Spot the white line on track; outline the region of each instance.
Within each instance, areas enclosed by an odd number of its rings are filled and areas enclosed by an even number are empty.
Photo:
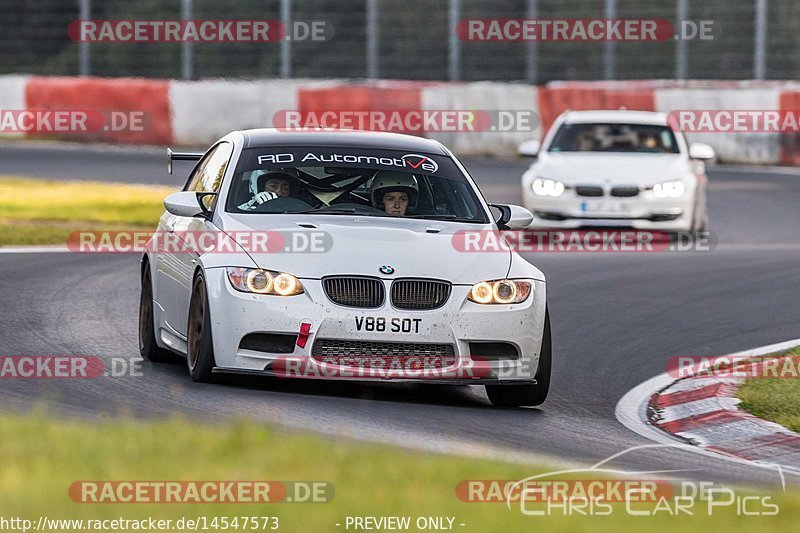
[[[63,245],[57,246],[14,246],[0,247],[0,254],[14,254],[37,253],[63,253],[70,252],[69,248]]]
[[[797,167],[781,166],[759,165],[745,165],[723,164],[716,165],[708,165],[705,170],[713,172],[716,170],[730,172],[736,172],[757,174],[766,173],[800,176],[800,171]]]

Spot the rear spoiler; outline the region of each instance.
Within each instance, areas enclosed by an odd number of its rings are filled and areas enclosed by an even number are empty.
[[[168,164],[168,172],[171,176],[173,172],[173,161],[197,161],[201,159],[205,153],[201,152],[173,152],[171,148],[167,148]]]

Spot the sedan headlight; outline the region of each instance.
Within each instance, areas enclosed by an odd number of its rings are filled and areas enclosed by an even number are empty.
[[[548,196],[557,197],[564,193],[565,187],[563,183],[558,181],[544,178],[535,178],[532,183],[532,189],[535,194],[541,196]]]
[[[677,198],[682,196],[685,192],[685,186],[683,182],[679,180],[675,180],[656,184],[653,187],[653,193],[656,198]]]
[[[277,272],[261,269],[237,268],[228,268],[227,273],[232,286],[238,291],[251,293],[284,296],[291,296],[303,293],[304,291],[302,284],[296,277],[290,274]]]
[[[527,281],[503,279],[499,280],[484,281],[474,284],[467,298],[471,301],[480,304],[510,304],[523,302],[527,299],[531,291],[531,283]]]

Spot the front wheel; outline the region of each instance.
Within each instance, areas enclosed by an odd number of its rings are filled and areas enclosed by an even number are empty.
[[[549,312],[546,307],[542,346],[537,371],[535,377],[536,383],[531,385],[485,385],[487,395],[493,406],[500,407],[537,406],[544,403],[549,391],[552,359],[552,348]]]
[[[212,371],[215,366],[212,338],[211,325],[207,293],[204,277],[201,272],[194,280],[190,304],[188,322],[187,363],[190,376],[195,382],[211,382],[215,379]]]

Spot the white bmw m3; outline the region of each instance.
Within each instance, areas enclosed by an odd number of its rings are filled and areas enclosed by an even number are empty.
[[[404,135],[368,132],[282,132],[266,129],[231,132],[202,154],[169,152],[172,159],[199,160],[182,190],[167,197],[156,235],[164,242],[149,248],[142,258],[139,339],[141,355],[152,362],[164,362],[185,356],[192,379],[211,382],[219,373],[235,373],[289,377],[484,385],[491,403],[498,406],[539,405],[546,399],[550,381],[551,341],[544,274],[510,249],[468,254],[457,245],[459,234],[527,228],[533,215],[520,206],[488,205],[463,165],[440,142]]]

